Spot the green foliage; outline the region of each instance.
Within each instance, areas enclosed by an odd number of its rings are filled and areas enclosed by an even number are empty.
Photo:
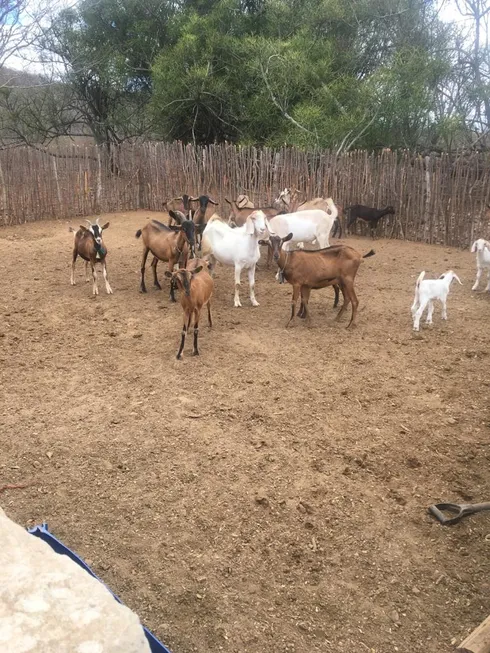
[[[360,148],[397,147],[426,148],[461,141],[472,105],[488,92],[488,82],[480,77],[463,91],[455,59],[456,30],[438,20],[436,0],[212,0],[81,0],[77,6],[60,12],[41,44],[45,56],[54,56],[65,64],[63,99],[67,107],[57,124],[63,125],[68,115],[88,126],[98,142],[109,144],[137,136],[201,143],[226,141],[270,145],[290,144],[303,147]],[[457,104],[448,102],[448,92],[457,96]]]

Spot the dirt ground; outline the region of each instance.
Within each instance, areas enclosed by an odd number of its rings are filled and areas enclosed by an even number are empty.
[[[110,227],[105,234],[113,296],[107,296],[100,276],[100,297],[93,299],[79,262],[76,287],[68,284],[72,238],[65,222],[45,222],[0,230],[1,299],[0,312],[2,403],[0,413],[0,484],[33,482],[32,487],[2,492],[0,503],[10,517],[27,527],[46,520],[54,534],[79,553],[172,652],[283,653],[303,652],[447,653],[490,613],[490,517],[484,512],[453,527],[441,527],[427,515],[427,506],[438,501],[490,502],[489,332],[490,296],[471,292],[476,265],[469,251],[385,240],[375,242],[376,256],[362,263],[356,283],[360,304],[358,327],[350,332],[334,320],[331,288],[311,293],[312,324],[309,328],[301,321],[286,331],[291,287],[277,284],[263,257],[257,280],[258,309],[250,307],[244,274],[241,309],[233,308],[233,276],[230,268],[217,268],[213,308],[215,325],[211,331],[202,323],[200,358],[191,357],[189,338],[183,362],[174,360],[181,332],[181,308],[169,303],[167,280],[160,293],[150,286],[147,296],[138,293],[141,244],[133,235],[150,213],[110,214]],[[448,303],[449,322],[442,324],[437,306],[434,325],[413,336],[410,313],[416,276],[423,268],[432,276],[453,267],[465,285],[453,284]],[[348,238],[348,242],[364,254],[373,245],[368,239]]]

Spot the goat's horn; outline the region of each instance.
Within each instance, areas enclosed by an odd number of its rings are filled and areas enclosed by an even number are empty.
[[[86,219],[84,220],[90,225],[88,226],[92,226],[92,222],[90,220]]]
[[[100,226],[99,225],[99,219],[101,218],[97,217],[96,220],[96,225]]]

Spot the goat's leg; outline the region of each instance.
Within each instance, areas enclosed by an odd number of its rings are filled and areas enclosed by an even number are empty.
[[[359,303],[354,289],[354,284],[352,279],[349,278],[345,280],[344,287],[344,291],[346,295],[349,299],[352,305],[352,309],[351,318],[346,328],[356,325],[356,318],[358,306]]]
[[[211,310],[211,306],[210,299],[207,303],[208,321],[208,325],[211,329],[212,327],[212,321]]]
[[[113,292],[108,280],[107,269],[105,258],[102,263],[103,269],[103,274],[106,287],[106,290],[107,294],[113,294]]]
[[[255,285],[255,265],[254,265],[248,269],[248,274],[250,293],[250,299],[252,306],[256,307],[260,305],[259,304],[255,297],[255,291],[254,293]]]
[[[426,321],[427,324],[432,324],[432,319],[434,308],[434,302],[431,300],[429,300],[428,305],[428,309]]]
[[[90,281],[89,271],[88,269],[89,265],[89,261],[86,261],[85,264],[85,271],[86,283],[89,283]]]
[[[151,264],[151,265],[153,273],[153,281],[154,287],[160,290],[162,289],[157,277],[157,269],[158,259],[155,255],[154,257]],[[169,268],[171,272],[174,266],[170,267],[170,260],[169,263]]]
[[[375,240],[375,231],[377,227],[377,222],[372,221],[369,223],[370,231],[370,232],[372,240]]]
[[[473,291],[477,290],[482,273],[482,268],[478,267],[477,269],[477,273],[475,282],[472,288],[472,292]],[[489,279],[488,277],[489,284],[490,286],[490,268],[489,270]]]
[[[268,246],[267,247],[267,257],[266,266],[268,270],[272,261],[272,248]]]
[[[147,259],[150,249],[146,246],[143,254],[141,266],[141,273],[140,292],[145,293],[147,292],[145,284],[145,268]]]
[[[291,322],[294,318],[295,314],[296,304],[298,298],[300,294],[300,286],[298,285],[294,285],[293,288],[293,292],[291,302],[291,315],[286,325],[286,329],[288,327]]]
[[[91,263],[93,280],[93,295],[98,295],[97,276],[96,266],[94,261],[91,260],[90,263]]]
[[[302,313],[300,317],[310,322],[310,316],[308,308],[308,304],[311,290],[308,286],[302,286],[301,289]]]
[[[174,303],[176,302],[175,293],[176,286],[174,281],[172,277],[170,280],[170,301]],[[168,262],[168,269],[170,273],[173,273],[175,264],[173,258],[169,258],[171,259]]]
[[[421,317],[427,305],[428,301],[427,298],[420,303],[419,307],[415,313],[414,315],[414,319],[413,330],[418,331],[420,327],[419,326]]]
[[[341,315],[342,316],[350,302],[350,298],[346,292],[345,291],[343,284],[340,284],[340,289],[342,293],[343,299],[343,303],[340,309],[335,318],[336,321],[340,319]]]
[[[443,298],[441,298],[442,308],[442,318],[443,320],[447,320],[447,308],[446,304],[447,300],[447,296]]]
[[[490,292],[490,268],[488,268],[488,278],[487,285],[485,289],[485,291]]]
[[[73,252],[72,262],[71,273],[71,285],[74,286],[75,284],[74,271],[75,273],[75,266],[78,255],[78,253],[76,249],[74,249]]]
[[[196,308],[195,310],[194,308],[194,333],[193,350],[192,355],[195,356],[199,356],[198,343],[199,321],[199,315],[200,311]]]
[[[240,301],[239,292],[240,285],[241,267],[237,264],[235,264],[235,289],[234,306],[236,307],[240,307],[242,306]]]
[[[337,308],[339,302],[340,290],[338,285],[336,284],[333,286],[335,295],[333,307],[334,309]]]
[[[192,311],[188,316],[184,312],[184,319],[180,346],[176,357],[179,361],[182,357],[182,353],[184,348],[185,342],[186,334],[190,327],[191,318],[192,316]],[[188,318],[186,323],[186,317]]]

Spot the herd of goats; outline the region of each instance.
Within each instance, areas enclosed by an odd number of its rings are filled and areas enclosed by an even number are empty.
[[[235,201],[226,200],[230,206],[230,216],[225,220],[215,212],[217,203],[208,196],[191,197],[186,194],[163,203],[168,216],[168,225],[153,219],[136,232],[136,238],[142,238],[144,248],[141,269],[140,292],[146,292],[145,271],[147,257],[151,251],[154,286],[161,290],[157,275],[158,260],[169,263],[165,274],[170,280],[170,299],[175,302],[175,290],[179,290],[184,319],[181,341],[176,358],[181,359],[187,332],[194,327],[193,355],[199,355],[198,336],[200,312],[207,305],[208,323],[212,326],[210,301],[214,288],[213,274],[216,262],[235,268],[235,307],[241,306],[239,291],[242,269],[248,272],[251,305],[259,306],[255,296],[255,270],[260,257],[260,245],[268,246],[267,266],[273,258],[278,268],[276,279],[281,283],[287,281],[293,288],[289,325],[295,316],[305,319],[309,317],[308,304],[311,290],[332,286],[335,292],[334,309],[342,292],[343,304],[335,319],[339,319],[351,303],[351,317],[348,327],[355,324],[358,302],[354,287],[354,281],[362,259],[375,254],[372,249],[363,256],[350,246],[343,244],[330,246],[329,238],[343,233],[338,208],[331,198],[299,202],[299,191],[284,189],[270,206],[255,208],[246,195],[239,195]],[[89,263],[92,271],[93,294],[98,295],[96,263],[101,263],[107,294],[113,293],[108,280],[106,263],[107,251],[102,238],[103,231],[109,227],[108,222],[101,226],[98,219],[94,223],[87,219],[88,227],[70,228],[74,235],[71,284],[75,286],[74,271],[78,255],[85,261],[87,282]],[[427,323],[431,324],[435,298],[442,302],[442,318],[447,319],[446,302],[452,280],[461,281],[451,269],[435,280],[425,280],[423,271],[417,279],[412,313],[414,330],[418,331],[422,313],[428,306]],[[380,219],[395,212],[393,208],[376,209],[361,205],[352,205],[342,211],[347,217],[347,231],[351,228],[358,218],[368,223],[373,239]],[[483,269],[489,271],[486,290],[490,292],[490,242],[480,238],[472,244],[471,251],[477,254],[477,277],[472,290],[477,289]],[[301,304],[296,314],[297,298]]]

